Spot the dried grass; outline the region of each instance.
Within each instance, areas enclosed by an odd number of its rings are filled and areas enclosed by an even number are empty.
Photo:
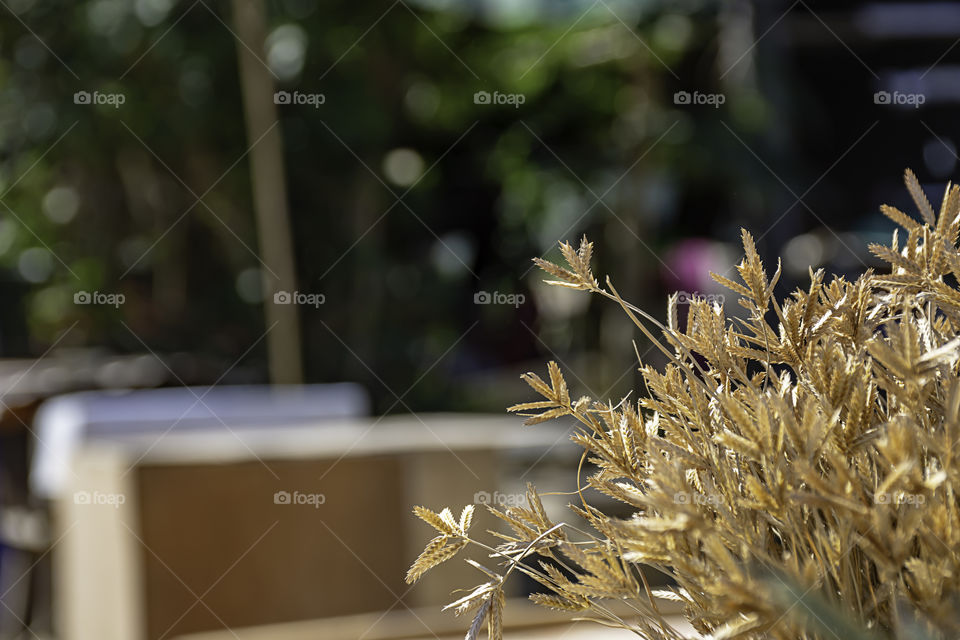
[[[693,627],[712,638],[951,638],[960,636],[960,516],[957,492],[960,487],[960,315],[959,186],[948,186],[937,217],[910,171],[905,180],[923,221],[888,206],[881,211],[907,232],[903,243],[895,232],[890,246],[871,245],[870,251],[891,265],[890,274],[865,273],[853,281],[810,270],[810,285],[779,301],[772,297],[780,267],[769,278],[749,233],[743,232],[744,258],[738,267],[740,282],[713,276],[739,296],[746,318],[727,319],[722,306],[698,299],[691,302],[685,328],[678,327],[677,296],[670,297],[665,325],[622,299],[609,280],[602,289],[590,269],[592,246],[585,238],[578,249],[560,244],[567,267],[535,260],[558,284],[613,299],[671,361],[662,371],[640,363],[644,386],[640,401],[612,403],[585,397],[574,400],[558,366],[550,361],[546,380],[531,372],[522,377],[543,399],[509,408],[526,416],[528,425],[571,415],[580,424],[573,438],[596,469],[588,478],[578,472],[579,504],[570,507],[590,524],[592,532],[548,519],[535,489],[528,489],[528,507],[490,510],[511,528],[494,548],[470,536],[471,506],[457,522],[447,509],[438,514],[418,506],[417,515],[439,531],[407,575],[410,582],[470,544],[486,551],[497,571],[470,560],[490,580],[450,606],[460,613],[478,611],[466,638],[477,638],[486,622],[489,639],[502,637],[503,582],[515,571],[526,574],[547,588],[531,600],[546,607],[575,611],[646,638],[679,638],[657,609],[658,598],[679,601]],[[588,488],[627,504],[633,516],[613,518],[590,504]],[[676,588],[651,591],[638,567],[655,567],[675,579]],[[610,611],[609,600],[625,601],[637,615],[627,621]]]

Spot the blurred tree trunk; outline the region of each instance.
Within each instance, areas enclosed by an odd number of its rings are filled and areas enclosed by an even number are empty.
[[[249,154],[254,205],[262,262],[265,318],[268,329],[267,342],[271,383],[302,383],[301,339],[297,304],[275,304],[274,295],[277,291],[295,292],[296,284],[293,250],[287,200],[282,142],[273,95],[275,90],[271,72],[263,63],[263,45],[266,35],[264,0],[233,0],[233,21],[238,40],[237,45],[239,68],[248,143],[253,146]]]

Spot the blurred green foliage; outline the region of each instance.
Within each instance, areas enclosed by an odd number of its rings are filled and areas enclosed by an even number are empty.
[[[738,223],[762,212],[762,184],[729,168],[748,152],[723,130],[721,116],[750,134],[767,126],[765,103],[749,80],[727,81],[724,109],[681,109],[671,99],[675,90],[721,90],[715,61],[722,7],[714,2],[404,3],[287,0],[267,3],[271,29],[263,54],[282,91],[323,95],[323,105],[280,104],[300,291],[325,294],[324,306],[301,308],[309,380],[357,379],[368,383],[383,411],[423,375],[402,403],[427,408],[473,406],[457,393],[456,377],[538,360],[547,346],[564,351],[603,350],[604,334],[628,331],[598,310],[574,309],[561,299],[548,314],[528,260],[586,232],[606,245],[602,254],[630,279],[617,285],[638,302],[661,307],[660,253],[669,240],[692,232],[734,237]],[[229,5],[198,0],[98,0],[75,3],[16,0],[0,11],[0,260],[6,301],[4,348],[8,354],[41,351],[71,326],[62,344],[102,344],[119,351],[200,352],[233,359],[242,355],[263,371],[263,325],[243,119]],[[76,291],[122,292],[127,302],[119,308],[73,305]],[[519,308],[472,303],[476,291],[525,294]],[[629,361],[612,360],[597,381],[630,383]],[[121,106],[74,103],[78,91],[123,95]],[[477,104],[475,93],[522,94],[522,104]],[[480,401],[497,410],[501,401],[495,395]],[[26,316],[26,332],[14,320]]]

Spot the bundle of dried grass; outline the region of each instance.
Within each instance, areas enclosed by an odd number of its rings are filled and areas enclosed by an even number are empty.
[[[940,638],[960,636],[960,516],[957,493],[960,488],[960,288],[960,186],[948,186],[938,217],[909,170],[905,182],[922,216],[920,222],[893,207],[882,207],[883,213],[907,231],[902,245],[895,232],[891,246],[872,245],[869,250],[892,266],[891,274],[865,273],[854,281],[810,271],[810,285],[779,302],[772,295],[781,268],[769,278],[749,233],[743,231],[744,260],[737,266],[741,282],[713,276],[739,296],[747,318],[727,319],[721,305],[694,299],[683,330],[678,325],[676,296],[670,298],[665,325],[622,299],[610,282],[601,289],[590,268],[592,244],[560,245],[568,268],[537,260],[555,284],[610,297],[671,361],[662,371],[640,364],[646,389],[637,403],[573,398],[557,364],[549,362],[547,381],[530,372],[523,378],[543,399],[509,408],[527,416],[527,425],[571,415],[581,425],[573,437],[597,470],[581,484],[628,504],[633,517],[615,519],[593,506],[581,489],[575,512],[590,522],[593,532],[549,520],[533,487],[526,508],[490,509],[513,530],[492,548],[469,534],[472,506],[456,521],[447,509],[438,514],[418,506],[417,514],[439,531],[407,575],[410,582],[470,544],[485,550],[499,571],[472,561],[490,580],[450,606],[459,612],[477,611],[467,639],[476,638],[485,625],[490,638],[500,638],[504,582],[513,571],[525,573],[547,589],[531,599],[550,608],[579,611],[647,638],[679,638],[656,608],[659,597],[679,601],[693,627],[712,638]],[[646,583],[639,566],[653,567],[673,577],[677,587],[655,592]],[[638,615],[625,621],[608,608],[609,600],[626,601]]]

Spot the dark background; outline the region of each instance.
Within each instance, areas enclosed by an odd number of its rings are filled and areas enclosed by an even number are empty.
[[[618,397],[633,386],[633,330],[616,307],[578,294],[546,299],[530,257],[557,257],[556,242],[587,235],[597,244],[596,274],[610,274],[624,296],[662,318],[667,292],[716,293],[700,275],[711,268],[722,272],[738,260],[739,227],[752,229],[769,264],[785,259],[782,293],[805,280],[807,263],[848,275],[874,264],[864,247],[868,241],[887,241],[892,227],[877,211],[883,202],[911,210],[900,177],[907,166],[916,171],[934,203],[956,168],[960,4],[942,2],[505,2],[456,0],[388,3],[286,0],[268,2],[267,60],[279,89],[324,94],[324,105],[279,105],[299,290],[324,294],[325,305],[300,308],[306,381],[361,381],[373,395],[375,410],[497,410],[528,395],[516,376],[555,357],[579,375],[572,381],[602,397]],[[73,3],[7,0],[0,14],[0,356],[33,356],[92,346],[113,354],[155,352],[173,364],[186,383],[267,381],[265,322],[257,291],[259,267],[235,40],[229,3],[107,0]],[[127,301],[119,307],[74,305],[76,291],[120,292]],[[123,93],[121,107],[74,104],[75,91]],[[877,90],[924,95],[920,107],[875,104]],[[675,104],[678,90],[725,96],[721,106]],[[477,91],[523,94],[521,106],[474,103]],[[525,295],[521,306],[473,303],[480,291]],[[385,168],[390,158],[417,181],[410,187]]]

